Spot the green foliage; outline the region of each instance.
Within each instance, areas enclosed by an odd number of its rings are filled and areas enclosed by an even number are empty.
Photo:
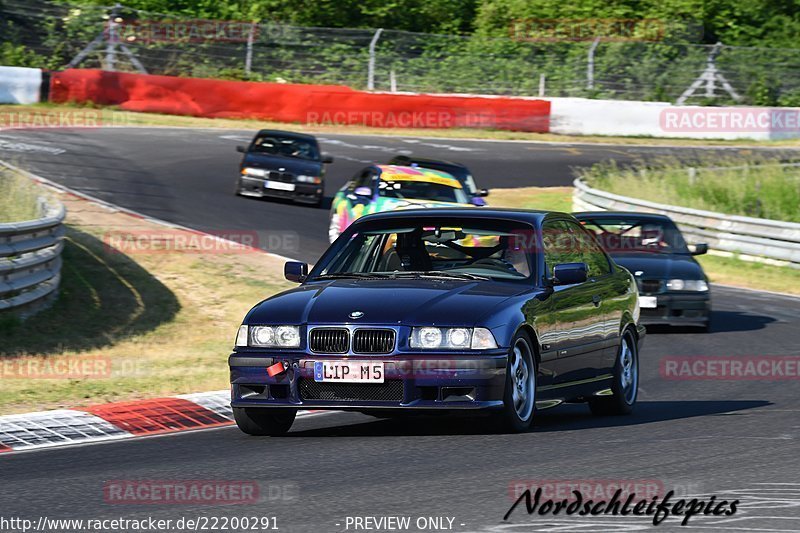
[[[616,194],[663,203],[738,215],[794,222],[800,222],[800,214],[797,208],[800,203],[800,167],[782,165],[779,159],[755,158],[751,156],[746,159],[736,158],[724,159],[702,159],[691,164],[697,165],[694,175],[687,171],[686,162],[668,159],[648,164],[643,163],[630,168],[620,168],[614,162],[599,164],[582,172],[582,176],[593,186]]]
[[[546,95],[667,101],[675,101],[705,67],[711,44],[720,41],[736,48],[723,48],[717,59],[717,66],[744,100],[737,102],[719,89],[717,98],[705,100],[701,90],[689,103],[698,104],[797,105],[800,100],[800,80],[796,73],[800,58],[800,49],[792,49],[800,32],[800,0],[611,0],[402,0],[124,0],[124,18],[134,20],[181,18],[258,21],[262,28],[253,50],[252,74],[244,74],[244,44],[240,42],[137,42],[129,44],[151,73],[229,79],[344,84],[358,89],[367,87],[367,50],[375,28],[386,28],[378,43],[375,79],[378,89],[387,90],[392,70],[401,90],[523,95],[538,95],[540,76],[546,77]],[[40,17],[26,35],[36,34],[34,45],[21,39],[27,32],[5,31],[0,57],[7,64],[35,65],[53,69],[62,68],[103,30],[108,0],[60,0],[67,16]],[[637,26],[628,40],[602,40],[595,51],[594,86],[588,83],[587,56],[592,40],[524,40],[510,36],[513,23],[530,19],[578,20],[652,20],[657,36]],[[85,59],[81,66],[94,69],[103,66],[105,52],[102,46]],[[123,56],[115,68],[132,69]],[[46,4],[48,13],[53,13],[52,4]]]
[[[214,19],[272,21],[304,26],[372,28],[380,27],[410,31],[454,33],[470,31],[475,15],[477,0],[239,0],[235,1],[201,0],[131,0],[124,2],[125,7],[157,13],[167,13],[205,19]],[[69,2],[75,5],[86,4],[109,5],[108,0],[76,0]]]

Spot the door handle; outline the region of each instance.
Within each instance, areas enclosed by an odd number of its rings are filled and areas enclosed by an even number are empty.
[[[599,295],[593,295],[592,298],[592,302],[596,307],[600,305],[601,301],[601,299]]]

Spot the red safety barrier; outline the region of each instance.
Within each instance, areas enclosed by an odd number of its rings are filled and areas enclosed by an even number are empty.
[[[356,125],[391,128],[485,128],[537,132],[549,132],[550,103],[546,101],[520,98],[456,96],[417,94],[373,93],[355,90],[342,86],[245,82],[121,73],[96,70],[72,69],[51,74],[50,101],[60,103],[70,102],[120,106],[123,110],[219,118],[248,118],[311,124]]]

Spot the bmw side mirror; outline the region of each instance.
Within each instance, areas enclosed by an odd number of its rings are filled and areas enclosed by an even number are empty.
[[[691,254],[694,255],[702,255],[707,253],[708,251],[708,244],[706,243],[698,243],[693,246],[693,249],[691,249]]]
[[[372,196],[372,190],[370,187],[360,186],[362,187],[358,187],[354,190],[354,194],[358,196],[364,197],[368,197]]]
[[[334,157],[328,154],[322,154],[322,156],[321,160],[323,164],[330,164],[334,162]]]
[[[300,283],[304,281],[308,274],[308,264],[302,262],[290,261],[285,263],[284,268],[284,275],[287,280],[294,282]]]
[[[553,285],[568,285],[586,282],[588,280],[586,263],[562,263],[554,266]]]
[[[246,153],[246,147],[242,145],[237,145],[236,147],[236,151],[240,153]]]

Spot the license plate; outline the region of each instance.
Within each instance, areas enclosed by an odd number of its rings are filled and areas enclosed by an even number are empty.
[[[653,296],[639,296],[639,304],[640,308],[657,308],[657,297]]]
[[[264,185],[265,188],[286,191],[295,191],[295,183],[287,183],[275,181],[265,180]]]
[[[314,380],[318,382],[368,383],[384,383],[384,362],[331,361],[321,362],[317,360],[314,364]]]

